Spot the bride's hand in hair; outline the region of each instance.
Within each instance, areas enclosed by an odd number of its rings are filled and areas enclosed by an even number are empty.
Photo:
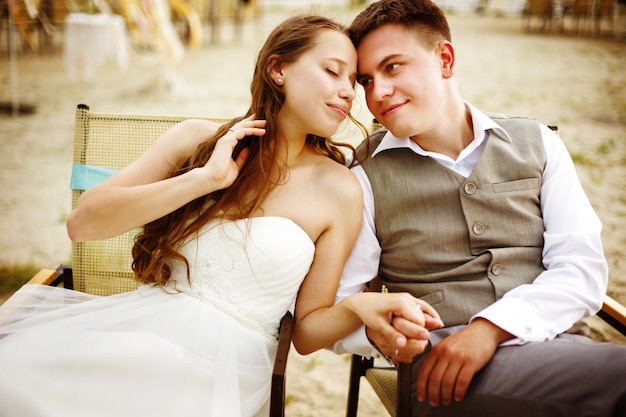
[[[235,124],[217,141],[212,154],[207,163],[202,169],[207,177],[214,185],[218,189],[223,189],[229,187],[234,182],[246,160],[249,152],[249,148],[243,148],[233,160],[233,152],[239,141],[246,137],[255,136],[259,137],[265,135],[265,120],[253,120],[251,116]]]

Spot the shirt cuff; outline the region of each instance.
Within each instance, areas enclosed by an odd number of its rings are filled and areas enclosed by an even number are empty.
[[[381,353],[373,346],[367,337],[364,324],[357,330],[335,343],[332,347],[333,352],[340,354],[350,353],[351,354],[356,354],[367,358],[376,357],[380,357]]]
[[[513,335],[514,338],[503,343],[499,346],[521,345],[530,342],[542,341],[549,340],[555,337],[556,333],[546,328],[545,323],[539,316],[530,309],[528,305],[519,300],[510,298],[512,299],[502,299],[489,306],[471,318],[470,323],[477,318],[482,318],[491,322],[497,326]]]

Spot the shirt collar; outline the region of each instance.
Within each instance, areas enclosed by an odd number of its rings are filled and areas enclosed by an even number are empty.
[[[507,132],[499,125],[485,114],[469,103],[465,102],[467,109],[469,109],[473,124],[473,130],[474,138],[462,154],[472,151],[481,145],[488,136],[489,132],[493,132],[495,136],[499,137],[503,140],[510,142],[512,141]],[[415,153],[426,156],[431,156],[434,154],[425,150],[408,138],[397,138],[388,130],[378,146],[372,154],[373,158],[379,153],[389,149],[406,148],[413,150]]]

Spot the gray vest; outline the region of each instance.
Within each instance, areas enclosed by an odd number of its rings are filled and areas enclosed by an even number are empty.
[[[407,291],[433,305],[440,314],[446,326],[466,323],[470,317],[502,297],[509,289],[532,282],[543,270],[542,255],[544,226],[540,206],[541,181],[546,161],[544,146],[538,124],[532,119],[491,115],[492,119],[505,129],[512,139],[512,144],[491,133],[484,152],[470,176],[466,179],[428,157],[418,155],[408,149],[386,150],[364,161],[363,167],[372,185],[374,199],[376,232],[382,251],[379,276],[390,291]],[[370,152],[375,149],[384,135],[384,131],[371,136]],[[365,146],[361,146],[360,153],[366,152]]]

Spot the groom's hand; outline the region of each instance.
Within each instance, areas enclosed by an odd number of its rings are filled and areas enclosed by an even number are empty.
[[[428,401],[432,407],[436,407],[442,403],[447,406],[454,401],[458,402],[463,399],[474,375],[490,361],[499,345],[513,336],[490,322],[479,318],[463,329],[445,338],[434,346],[420,367],[417,383],[417,401]]]

